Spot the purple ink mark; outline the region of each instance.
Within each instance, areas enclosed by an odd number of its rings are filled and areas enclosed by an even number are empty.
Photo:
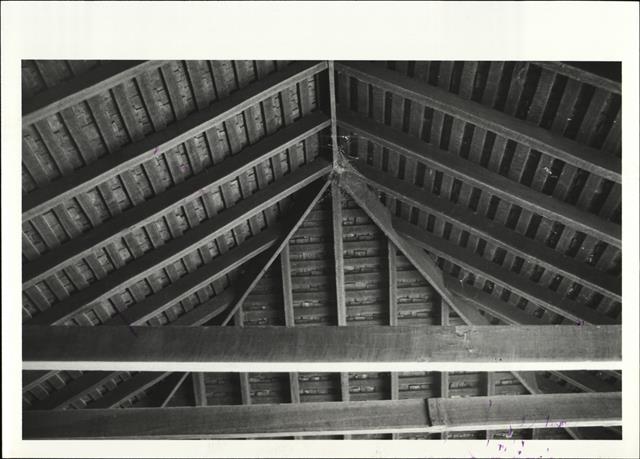
[[[545,425],[545,427],[547,427],[549,423],[550,416],[548,415],[547,414]]]
[[[504,447],[504,445],[500,443],[498,446],[498,450],[500,451],[504,449],[506,452],[506,447]]]
[[[521,440],[522,447],[524,448],[525,441],[523,440]]]
[[[513,431],[511,425],[509,426],[509,430],[507,434],[507,438],[512,438],[513,434]]]
[[[518,454],[519,456],[522,452],[520,449],[518,452]]]

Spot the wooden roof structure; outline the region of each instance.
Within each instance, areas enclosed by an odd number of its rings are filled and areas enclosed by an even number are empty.
[[[41,61],[23,61],[23,170],[23,436],[31,438],[621,438],[621,371],[521,371],[258,373],[211,371],[210,362],[467,362],[621,362],[621,83],[584,67],[559,62]]]

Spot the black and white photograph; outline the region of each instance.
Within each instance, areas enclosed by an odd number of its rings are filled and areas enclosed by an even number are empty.
[[[3,317],[11,309],[16,388],[13,422],[18,441],[30,446],[102,443],[107,449],[89,453],[105,455],[125,444],[154,446],[145,457],[172,455],[162,444],[195,444],[201,456],[225,454],[269,456],[294,453],[319,457],[342,448],[353,456],[381,448],[430,457],[633,457],[637,448],[637,395],[627,381],[637,382],[637,299],[622,280],[636,289],[638,254],[622,235],[637,240],[637,228],[622,221],[638,212],[638,150],[628,150],[622,136],[628,118],[638,120],[637,90],[624,83],[630,66],[637,80],[638,60],[576,54],[549,60],[537,52],[518,56],[493,51],[486,58],[427,52],[407,60],[404,53],[328,58],[324,52],[276,52],[273,59],[251,57],[270,53],[217,53],[214,45],[194,55],[187,49],[162,60],[150,52],[114,57],[103,50],[77,56],[65,51],[22,55],[12,61],[15,87],[3,83],[2,92],[14,91],[20,106],[10,130],[16,149],[3,148],[3,253],[7,226],[22,238],[9,287],[3,254]],[[5,199],[16,205],[15,219],[7,221]],[[5,193],[6,172],[20,189]],[[622,190],[630,175],[635,174],[634,194]],[[7,154],[21,171],[4,167]]]

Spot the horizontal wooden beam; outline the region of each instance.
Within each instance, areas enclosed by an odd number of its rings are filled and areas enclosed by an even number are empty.
[[[462,158],[439,149],[418,139],[349,111],[339,111],[338,116],[339,126],[346,130],[354,132],[384,147],[418,161],[433,169],[439,170],[472,186],[477,187],[502,199],[574,229],[581,231],[616,247],[621,248],[621,227],[578,208],[525,186]]]
[[[98,247],[103,246],[121,237],[125,233],[138,229],[159,218],[171,209],[196,198],[209,190],[213,190],[235,177],[268,159],[279,152],[289,148],[329,126],[330,121],[324,114],[317,112],[304,118],[230,157],[204,172],[182,182],[160,194],[146,201],[143,205],[135,206],[113,218],[109,222],[79,236],[23,266],[23,289],[29,288],[69,264],[76,262]]]
[[[622,181],[620,158],[604,155],[596,149],[551,132],[532,123],[521,120],[473,101],[468,100],[440,88],[425,83],[372,63],[361,61],[336,63],[336,70],[383,89],[470,123],[577,167],[618,183]]]
[[[129,80],[136,76],[161,66],[169,61],[159,60],[145,61],[127,60],[115,60],[102,63],[97,67],[79,76],[59,84],[23,101],[22,123],[23,127],[50,116],[62,110],[108,90],[113,87]]]
[[[439,398],[373,401],[319,402],[266,405],[249,405],[105,410],[28,411],[23,414],[23,435],[25,439],[152,439],[173,438],[178,439],[307,436],[342,434],[403,433],[485,430],[484,429],[580,427],[585,426],[620,425],[622,420],[621,393],[614,393],[471,397],[452,399]]]
[[[605,426],[622,425],[622,392],[601,393],[547,394],[454,398],[431,398],[427,401],[430,420],[434,428],[444,431],[495,430],[509,428],[513,429],[550,428],[589,426]]]
[[[147,276],[155,270],[179,259],[191,251],[195,250],[207,241],[215,238],[233,228],[250,217],[260,212],[330,172],[332,166],[326,160],[316,159],[236,204],[218,215],[203,222],[181,237],[177,238],[133,261],[87,288],[80,291],[29,320],[29,324],[61,324],[73,316],[90,308],[94,303],[106,299],[127,285],[131,285]]]
[[[310,198],[297,200],[287,213],[287,217],[255,237],[213,261],[205,267],[180,279],[175,283],[131,307],[119,315],[106,322],[106,325],[114,325],[124,321],[128,325],[140,324],[163,311],[202,283],[202,279],[210,275],[208,282],[223,275],[230,270],[250,259],[254,261],[238,284],[230,287],[220,294],[179,317],[171,326],[198,326],[206,323],[218,315],[227,312],[227,317],[232,317],[235,309],[232,305],[240,306],[253,287],[265,272],[323,194],[330,182],[314,183],[304,191]],[[142,372],[129,382],[106,394],[104,402],[100,399],[95,403],[110,403],[109,399],[121,403],[151,386],[169,374],[165,372],[161,378],[157,372]],[[67,391],[58,404],[60,408],[68,405],[92,388],[94,384],[89,371],[74,382],[75,393]],[[265,240],[273,247],[266,250]],[[261,250],[261,256],[253,258]],[[101,406],[93,404],[89,407]]]
[[[215,371],[219,364],[278,363],[292,371],[296,371],[296,363],[309,362],[327,363],[372,362],[489,363],[500,365],[517,362],[563,362],[602,362],[605,368],[613,362],[619,365],[621,353],[621,326],[546,326],[448,326],[384,326],[296,328],[290,327],[145,327],[105,326],[95,327],[23,326],[23,369],[49,369],[82,370],[95,369],[128,370],[133,367],[147,371]]]
[[[113,176],[119,174],[177,146],[200,133],[244,111],[263,100],[276,94],[299,81],[310,77],[326,68],[326,62],[317,63],[305,61],[292,64],[282,70],[272,74],[230,95],[226,98],[173,124],[165,129],[151,134],[143,139],[128,145],[115,154],[108,155],[74,172],[28,194],[23,199],[23,207],[22,222],[50,209],[77,194],[89,190]]]
[[[370,185],[379,190],[425,212],[442,218],[459,228],[501,247],[514,254],[596,291],[617,301],[621,301],[621,281],[576,260],[507,228],[471,211],[468,207],[459,206],[433,194],[426,194],[424,190],[361,162],[351,162],[356,169]]]
[[[577,323],[592,324],[613,324],[617,321],[584,305],[571,300],[549,289],[503,267],[467,249],[442,238],[436,236],[396,216],[393,221],[396,229],[401,233],[412,240],[415,244],[437,256],[444,258],[505,288],[540,306]]]

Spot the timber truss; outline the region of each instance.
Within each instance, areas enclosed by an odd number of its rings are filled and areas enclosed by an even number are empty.
[[[23,434],[25,438],[247,438],[254,437],[439,438],[494,438],[514,429],[525,438],[621,438],[621,245],[620,84],[568,64],[542,62],[500,62],[76,61],[24,61],[23,66]],[[385,373],[385,363],[422,362],[428,372]],[[246,373],[242,364],[269,363],[277,373]],[[326,373],[298,372],[308,362],[326,363]],[[349,373],[349,363],[371,363],[372,373]],[[505,372],[507,363],[525,363],[538,371]],[[602,371],[583,371],[585,362],[601,364]],[[482,364],[495,371],[478,373]]]

